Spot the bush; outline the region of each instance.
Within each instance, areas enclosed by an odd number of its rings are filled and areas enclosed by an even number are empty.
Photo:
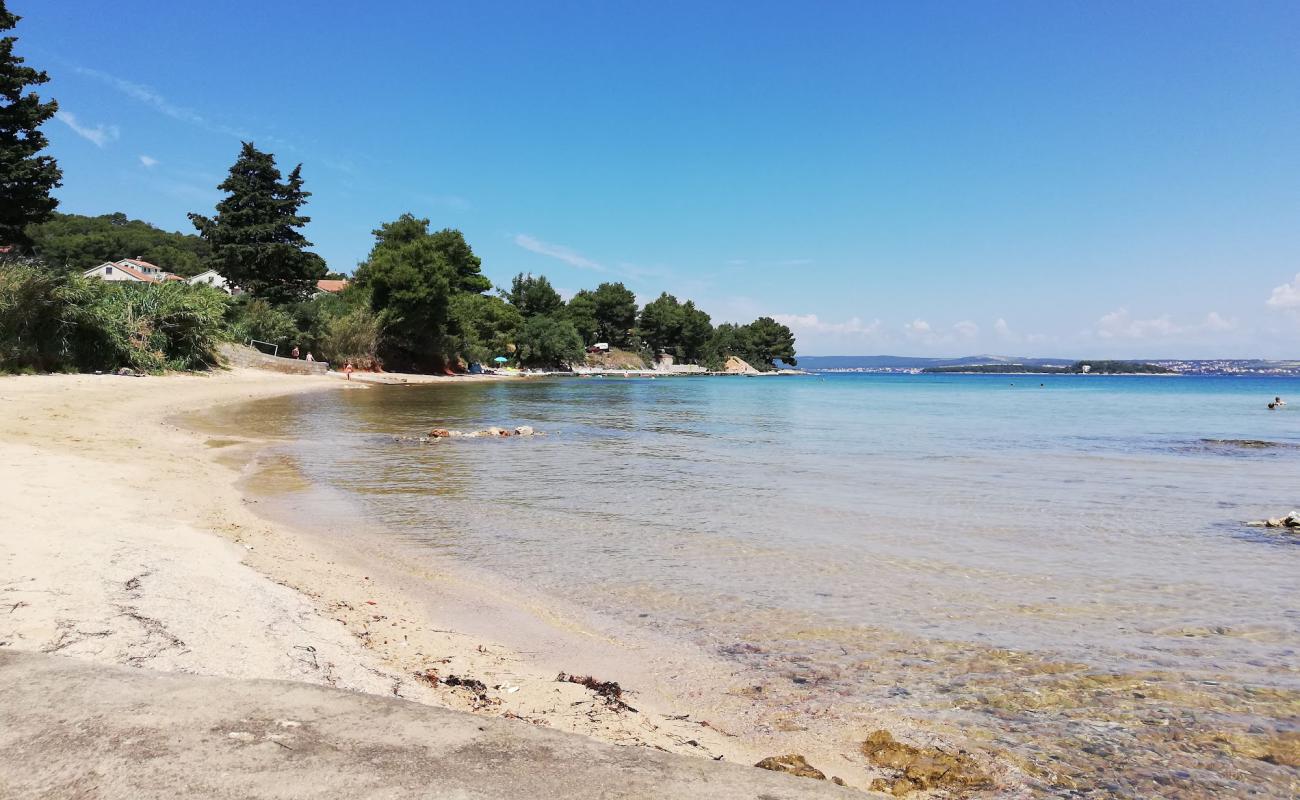
[[[216,347],[226,336],[223,319],[228,300],[224,293],[211,287],[189,285],[182,282],[136,283],[106,284],[101,303],[110,322],[109,331],[121,358],[132,368],[147,371],[204,369],[217,363]]]
[[[299,327],[291,314],[262,299],[253,299],[247,295],[241,295],[239,299],[231,305],[227,316],[230,329],[236,339],[245,343],[252,340],[278,345],[280,355],[287,355],[300,337]]]
[[[318,341],[319,357],[334,364],[343,364],[349,361],[363,368],[374,368],[380,366],[376,355],[379,338],[380,326],[377,317],[367,309],[360,308],[340,316],[327,318],[324,323],[324,329]]]
[[[215,346],[225,335],[223,317],[228,298],[215,289],[173,282],[163,284],[105,282],[68,273],[51,271],[34,261],[0,262],[0,371],[71,371],[114,370],[123,366],[139,370],[196,369],[216,364]]]
[[[36,261],[16,260],[0,263],[0,372],[46,372],[109,368],[117,352],[109,330],[110,326],[97,304],[98,286],[80,275],[49,271]]]
[[[518,333],[517,352],[521,364],[530,367],[558,367],[583,361],[585,353],[582,337],[570,322],[546,316],[534,316],[525,321]]]

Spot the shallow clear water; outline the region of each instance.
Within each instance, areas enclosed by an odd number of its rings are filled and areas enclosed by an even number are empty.
[[[977,699],[1018,679],[994,666],[971,667],[968,655],[1008,649],[1087,672],[1158,672],[1181,689],[1211,679],[1284,693],[1276,704],[1247,708],[1232,692],[1186,703],[1221,727],[1269,733],[1296,731],[1300,682],[1300,538],[1243,527],[1242,521],[1284,514],[1300,501],[1300,380],[1257,378],[1074,376],[832,376],[749,379],[576,379],[381,388],[268,401],[255,413],[293,426],[292,454],[307,476],[342,493],[387,530],[534,591],[728,655],[753,670],[796,679],[794,692],[833,691],[844,704],[893,704],[964,727],[994,722]],[[466,429],[529,424],[548,436],[528,439],[447,441],[428,445],[393,441],[438,427]],[[1269,795],[1272,772],[1227,779],[1232,764],[1187,778],[1179,792],[1259,789]],[[1062,743],[1071,739],[1068,709],[1024,709],[1018,700],[1009,714],[1055,715]],[[1143,703],[1111,710],[1144,737]],[[1274,395],[1294,395],[1297,405],[1271,412],[1265,405]],[[1123,791],[1160,793],[1124,772]],[[1230,440],[1260,440],[1273,446],[1248,448]],[[969,689],[975,671],[988,679]]]

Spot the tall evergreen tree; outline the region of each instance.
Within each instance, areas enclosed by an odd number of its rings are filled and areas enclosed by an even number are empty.
[[[53,156],[39,154],[49,143],[39,127],[57,113],[57,102],[44,102],[33,92],[24,93],[26,87],[39,85],[49,81],[46,73],[24,65],[24,59],[13,53],[16,36],[0,37],[0,247],[16,247],[21,250],[30,250],[31,242],[26,233],[27,225],[45,221],[57,206],[57,201],[49,193],[61,184],[62,174]],[[0,31],[13,30],[20,18],[6,9],[4,0],[0,0]]]
[[[607,282],[599,285],[592,295],[595,307],[595,315],[597,323],[597,335],[599,339],[618,347],[627,347],[631,342],[631,337],[637,321],[637,305],[634,293],[621,283],[611,283]]]
[[[256,296],[278,304],[298,300],[309,295],[327,272],[324,259],[306,249],[312,245],[298,230],[311,220],[299,212],[311,193],[304,191],[300,164],[283,180],[272,155],[257,150],[252,143],[245,142],[225,181],[217,187],[228,194],[217,205],[214,219],[191,213],[189,217],[213,251],[212,266],[233,284]]]

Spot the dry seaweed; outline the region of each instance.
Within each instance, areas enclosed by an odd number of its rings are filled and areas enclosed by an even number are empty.
[[[609,681],[601,681],[591,676],[572,675],[561,672],[555,679],[559,682],[568,682],[584,686],[605,700],[607,704],[620,710],[626,710],[634,713],[638,713],[636,709],[627,704],[622,698],[623,690],[617,682]]]

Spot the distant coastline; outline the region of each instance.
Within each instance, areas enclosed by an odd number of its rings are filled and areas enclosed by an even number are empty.
[[[1090,364],[1089,374],[1129,374],[1300,377],[1300,360],[1232,359],[1125,359],[1121,361],[1104,359],[1088,361],[1076,359],[982,355],[947,358],[934,358],[880,355],[869,356],[801,356],[800,367],[810,372],[822,374],[856,373],[879,374],[1083,374],[1070,369],[1082,364]],[[1140,369],[1125,370],[1114,366],[1120,364],[1142,365]]]

